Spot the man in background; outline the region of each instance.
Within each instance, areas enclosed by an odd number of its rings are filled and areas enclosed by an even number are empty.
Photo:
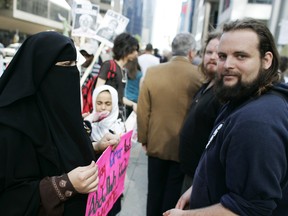
[[[137,109],[138,140],[147,151],[148,159],[148,186],[147,209],[147,216],[159,216],[165,211],[175,206],[180,196],[182,184],[184,176],[180,168],[179,159],[179,133],[192,101],[193,96],[198,90],[202,84],[202,76],[197,70],[196,66],[192,65],[192,61],[195,54],[196,43],[192,34],[188,33],[178,33],[172,43],[172,47],[173,57],[169,62],[148,68],[146,75],[140,90]]]
[[[217,73],[217,65],[218,55],[217,51],[221,34],[218,32],[210,32],[208,35],[203,51],[203,59],[200,65],[201,71],[205,77],[205,82],[194,97],[190,110],[180,134],[180,160],[181,168],[185,175],[182,190],[183,193],[191,186],[195,171],[199,161],[207,143],[215,121],[220,110],[221,104],[218,99],[213,88],[215,81],[215,77]]]
[[[138,58],[138,62],[141,68],[141,70],[143,74],[143,79],[146,73],[147,69],[148,68],[152,66],[158,65],[160,63],[160,59],[157,57],[153,55],[153,47],[151,43],[147,44],[145,49],[144,54],[140,55]]]

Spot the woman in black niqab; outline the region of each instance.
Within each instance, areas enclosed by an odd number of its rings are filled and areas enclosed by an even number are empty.
[[[41,192],[41,181],[46,177],[59,176],[67,173],[80,166],[87,166],[95,159],[91,143],[84,129],[81,113],[80,94],[80,83],[79,72],[76,66],[60,66],[55,63],[76,61],[76,49],[71,39],[55,32],[41,32],[26,39],[12,60],[0,79],[0,212],[4,215],[37,215],[43,203]],[[87,195],[82,195],[78,194],[60,203],[60,212],[64,215],[84,215]],[[59,215],[59,208],[57,214]]]

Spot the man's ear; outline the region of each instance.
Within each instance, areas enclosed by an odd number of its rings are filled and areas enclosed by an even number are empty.
[[[267,52],[266,52],[262,60],[263,69],[267,70],[272,64],[273,58],[273,54],[269,51]]]
[[[194,59],[196,55],[196,51],[192,50],[190,50],[188,56],[189,54],[189,59],[192,61]]]

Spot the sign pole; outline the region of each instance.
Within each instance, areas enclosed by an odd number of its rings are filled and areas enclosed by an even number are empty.
[[[94,56],[93,60],[89,66],[85,71],[82,77],[81,76],[80,85],[81,87],[84,83],[89,74],[91,73],[93,66],[97,60],[99,56],[102,51],[102,48],[103,50],[105,44],[103,43],[101,43],[96,52]]]

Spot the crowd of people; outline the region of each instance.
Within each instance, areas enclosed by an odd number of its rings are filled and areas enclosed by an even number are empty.
[[[148,165],[148,185],[146,211],[146,216],[246,215],[279,216],[288,215],[288,85],[285,83],[288,57],[280,57],[271,33],[264,23],[251,18],[246,18],[225,23],[222,29],[208,33],[199,57],[194,36],[190,33],[177,33],[172,42],[172,57],[165,60],[149,42],[141,55],[138,40],[126,31],[113,38],[112,58],[108,60],[94,59],[99,44],[83,43],[79,50],[85,60],[81,66],[77,66],[77,50],[73,39],[52,31],[40,32],[26,39],[0,78],[0,212],[5,215],[85,215],[88,194],[97,191],[99,176],[96,161],[109,146],[117,147],[122,134],[126,133],[125,121],[132,112],[137,113],[137,125],[138,141],[147,155]],[[112,216],[121,213],[121,195],[107,215]],[[81,77],[88,67],[92,69],[83,86],[79,85]],[[89,91],[84,88],[89,83]]]

